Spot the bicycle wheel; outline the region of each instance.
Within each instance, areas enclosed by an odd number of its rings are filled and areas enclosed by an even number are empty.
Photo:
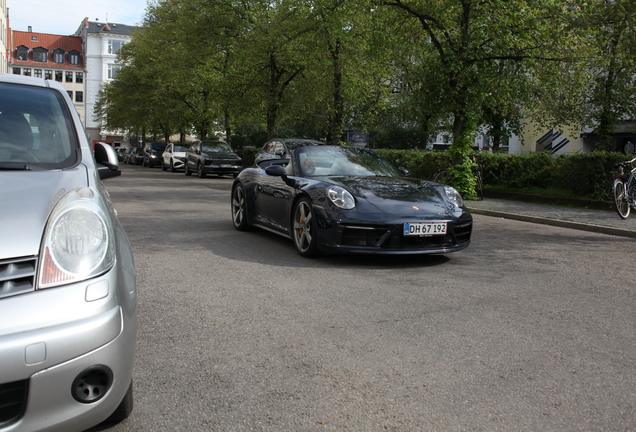
[[[439,183],[446,184],[448,180],[449,176],[449,174],[447,170],[441,170],[434,176],[433,181]]]
[[[620,179],[616,179],[613,184],[613,193],[616,211],[622,219],[626,219],[630,213],[630,206],[626,196],[625,185]]]
[[[475,171],[476,183],[475,189],[477,196],[477,200],[482,200],[484,199],[483,190],[483,182],[482,177],[480,171]]]
[[[636,211],[636,178],[630,176],[631,180],[626,183],[626,194],[627,200],[633,210]]]

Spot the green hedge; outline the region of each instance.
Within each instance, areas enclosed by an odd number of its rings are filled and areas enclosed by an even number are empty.
[[[559,191],[572,197],[589,198],[599,200],[611,200],[611,185],[618,171],[613,166],[616,162],[629,159],[623,153],[597,152],[552,156],[547,152],[527,155],[517,155],[482,153],[477,153],[477,160],[482,170],[484,185],[488,188],[524,192]],[[376,150],[397,166],[402,166],[410,170],[413,177],[431,180],[437,171],[451,163],[450,157],[446,153],[434,152],[416,152],[405,150],[382,150]]]
[[[560,191],[563,195],[581,198],[589,198],[601,201],[611,200],[611,185],[618,171],[612,166],[617,162],[629,159],[625,154],[609,152],[597,152],[552,156],[546,152],[523,155],[493,154],[485,152],[477,154],[477,161],[481,167],[485,188],[534,193]],[[448,153],[439,152],[383,149],[376,150],[396,166],[407,168],[411,173],[412,177],[431,180],[440,169],[451,165],[452,161]],[[243,160],[243,166],[248,167],[254,164],[255,154],[261,148],[244,148],[236,150]]]
[[[262,148],[240,148],[236,149],[236,153],[240,156],[243,162],[243,167],[245,168],[253,166],[254,164],[256,153]]]

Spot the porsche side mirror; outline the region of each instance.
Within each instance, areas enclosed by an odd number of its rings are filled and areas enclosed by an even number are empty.
[[[270,176],[275,176],[286,177],[287,175],[285,168],[280,165],[271,165],[265,168],[265,173]]]
[[[410,176],[410,171],[407,169],[403,167],[399,167],[398,169],[402,174],[405,178],[406,177]]]

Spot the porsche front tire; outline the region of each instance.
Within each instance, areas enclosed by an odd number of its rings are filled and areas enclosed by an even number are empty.
[[[304,257],[315,257],[319,252],[317,246],[317,228],[315,217],[311,203],[308,198],[301,198],[294,207],[292,222],[292,235],[294,243],[299,254]]]

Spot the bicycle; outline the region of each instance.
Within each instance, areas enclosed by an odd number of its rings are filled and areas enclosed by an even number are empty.
[[[471,155],[469,156],[474,164],[472,168],[473,174],[475,175],[476,181],[475,189],[477,196],[477,200],[484,200],[483,189],[483,178],[481,172],[481,166],[477,162],[475,155]],[[440,168],[433,178],[434,182],[445,184],[448,179],[450,175],[447,168]]]
[[[619,173],[613,183],[613,187],[612,187],[616,211],[622,219],[626,219],[630,213],[630,209],[633,208],[636,212],[636,167],[632,168],[633,164],[636,162],[636,158],[629,161],[617,162],[614,167],[619,169]],[[624,169],[625,165],[631,167],[631,174],[625,179]]]

